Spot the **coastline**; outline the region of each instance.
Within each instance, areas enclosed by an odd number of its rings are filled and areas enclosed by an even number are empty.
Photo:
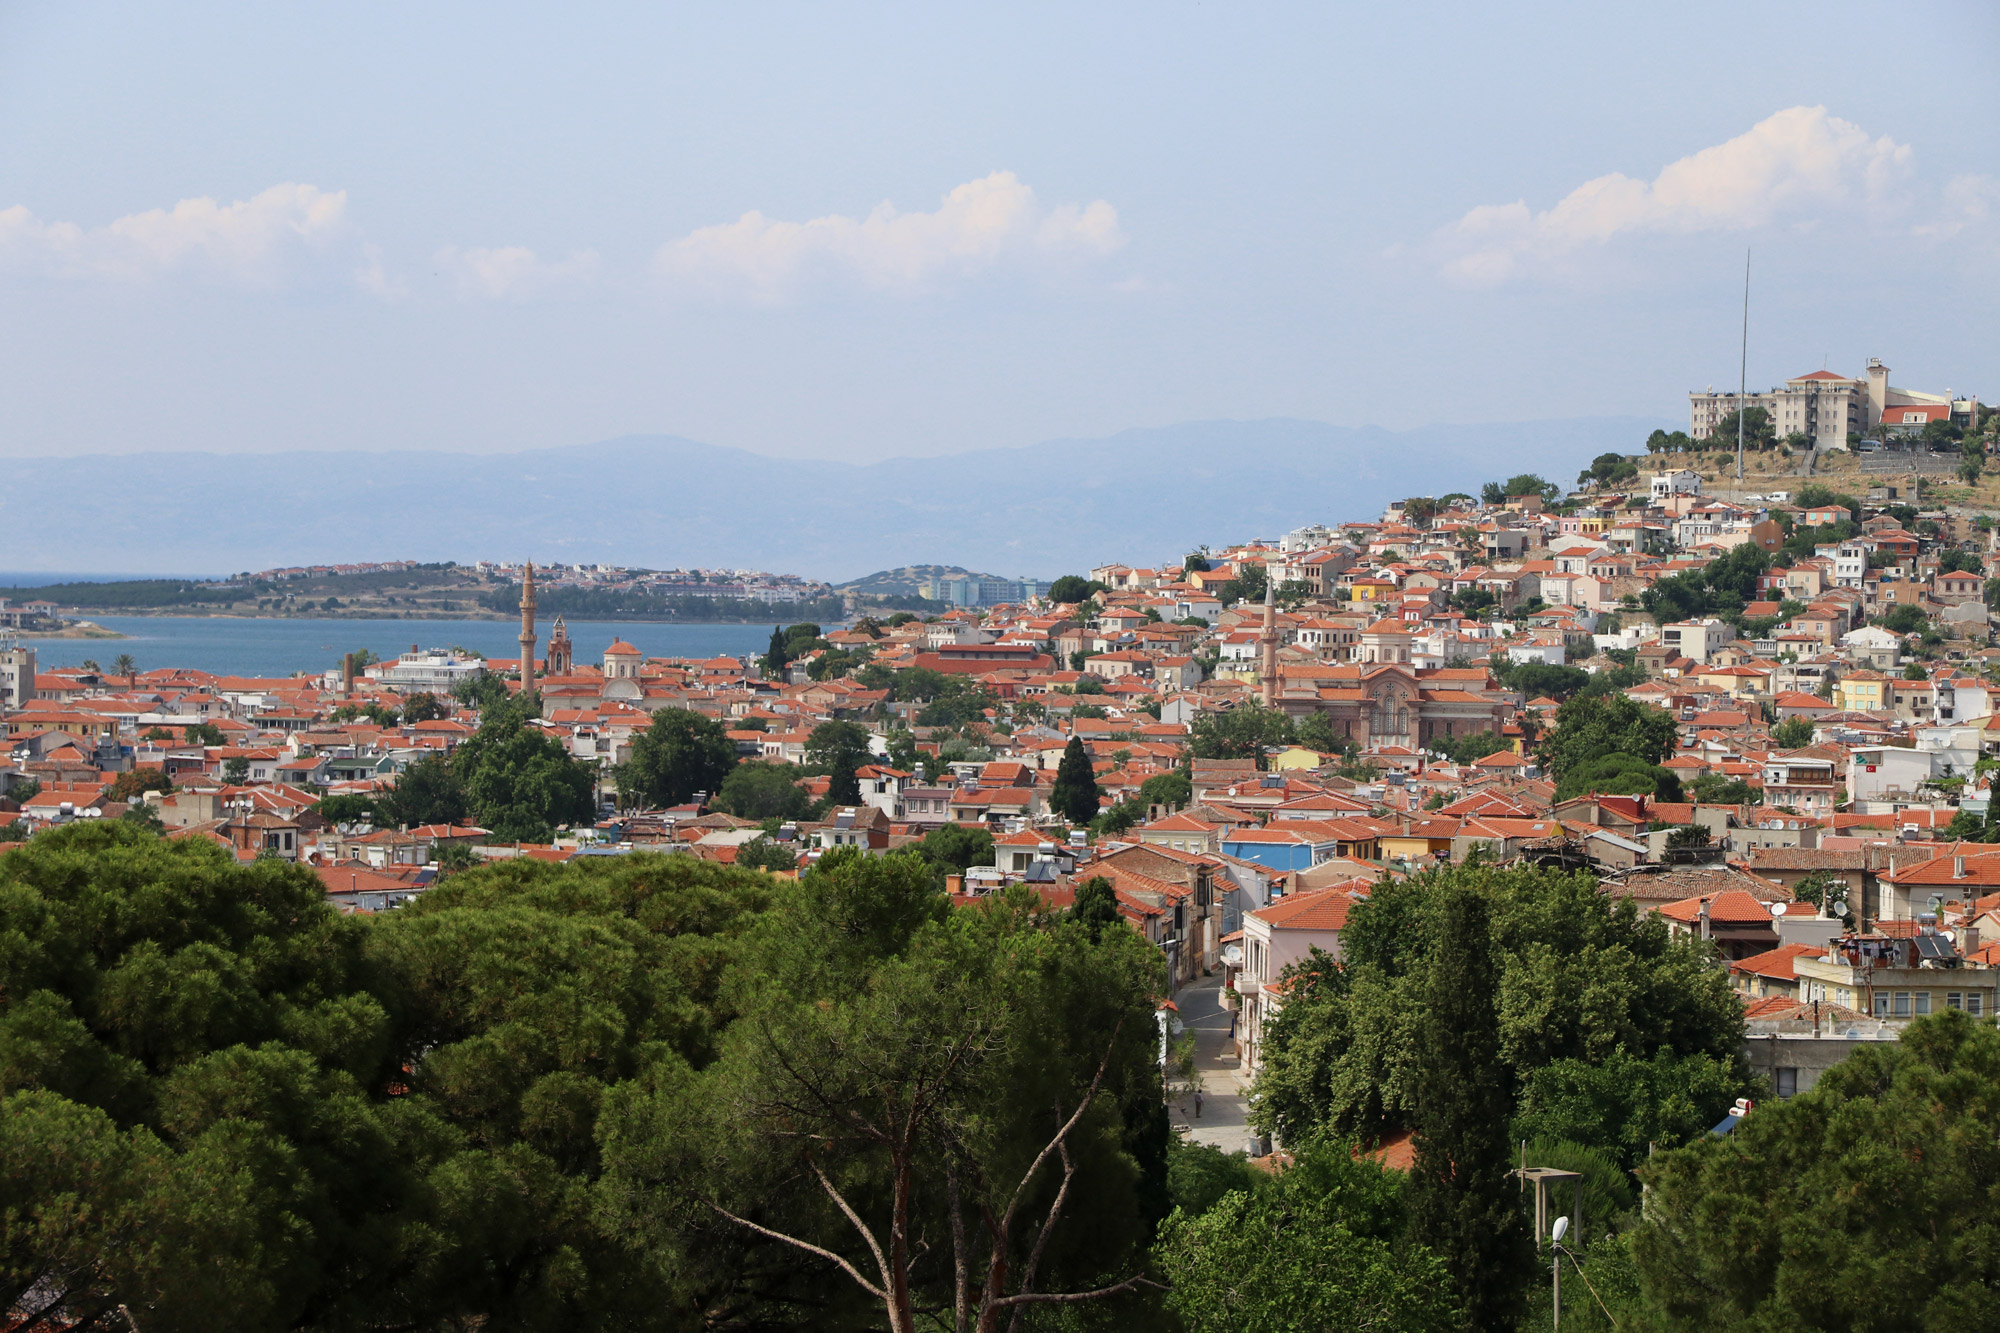
[[[182,610],[93,608],[94,614],[129,618],[262,621],[276,623],[404,620],[414,622],[430,621],[515,623],[519,615],[487,612],[417,612],[367,609],[313,614],[276,615],[205,609]],[[613,618],[620,622],[698,625],[757,625],[784,621],[783,608],[774,604],[770,614],[754,617],[706,618],[620,614]],[[95,634],[77,634],[71,630],[37,633],[19,632],[19,637],[129,637],[82,620],[73,629],[90,625]],[[543,622],[554,618],[544,615]]]
[[[85,641],[123,640],[131,637],[121,632],[105,628],[89,621],[79,621],[64,629],[51,631],[14,631],[14,637],[23,640],[52,640]]]

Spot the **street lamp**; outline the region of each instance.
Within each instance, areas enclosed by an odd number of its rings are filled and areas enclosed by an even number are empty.
[[[1551,1233],[1552,1255],[1552,1272],[1553,1320],[1552,1327],[1559,1330],[1561,1307],[1560,1282],[1560,1266],[1564,1252],[1561,1242],[1569,1230],[1569,1218],[1563,1215],[1555,1220]]]

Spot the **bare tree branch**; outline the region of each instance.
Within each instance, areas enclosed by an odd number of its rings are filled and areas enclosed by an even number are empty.
[[[1063,1293],[1024,1293],[998,1299],[994,1304],[1002,1308],[1037,1303],[1080,1303],[1147,1287],[1166,1290],[1168,1286],[1142,1274],[1134,1276],[1114,1285],[1085,1292]]]
[[[753,1232],[819,1256],[836,1264],[867,1292],[878,1299],[887,1299],[883,1289],[870,1282],[848,1261],[836,1253],[787,1234],[765,1227],[736,1215],[710,1202],[709,1207],[719,1215]]]
[[[809,1158],[807,1163],[828,1194],[864,1240],[876,1261],[885,1288],[891,1284],[892,1276],[881,1246],[872,1232],[831,1182],[817,1161]]]
[[[1090,1107],[1107,1069],[1123,1022],[1121,1017],[1104,1055],[1088,1088],[1081,1098],[1075,1111],[1039,1153],[1024,1173],[1009,1202],[1001,1222],[1002,1228],[1010,1233],[1014,1215],[1029,1185],[1051,1153],[1056,1151]]]
[[[1045,1218],[1033,1247],[1021,1271],[1020,1289],[1022,1293],[1032,1292],[1038,1268],[1052,1234],[1062,1214],[1075,1173],[1075,1164],[1065,1139],[1059,1147],[1063,1168],[1062,1182]],[[1010,1323],[1010,1333],[1018,1330],[1025,1311],[1023,1307],[1017,1307]],[[1059,1102],[1056,1109],[1060,1116]]]

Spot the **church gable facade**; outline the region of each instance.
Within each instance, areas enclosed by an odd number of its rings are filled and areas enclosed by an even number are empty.
[[[1484,687],[1490,682],[1465,679],[1467,672],[1455,671],[1444,677],[1400,663],[1352,665],[1288,666],[1281,668],[1271,694],[1275,703],[1296,721],[1314,713],[1327,713],[1337,734],[1361,747],[1395,744],[1419,749],[1437,739],[1501,730],[1513,710],[1502,694]]]

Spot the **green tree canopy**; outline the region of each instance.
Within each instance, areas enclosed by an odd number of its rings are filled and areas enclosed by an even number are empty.
[[[1048,598],[1052,603],[1073,605],[1085,602],[1095,593],[1103,590],[1103,585],[1076,575],[1064,575],[1053,581],[1048,588]]]
[[[1552,504],[1561,498],[1562,490],[1557,484],[1547,481],[1535,474],[1519,474],[1502,483],[1487,483],[1482,489],[1482,500],[1488,504],[1503,504],[1512,499],[1531,496],[1540,498],[1546,503]]]
[[[857,722],[831,721],[817,725],[808,737],[805,752],[806,763],[810,768],[831,778],[827,797],[834,805],[849,806],[860,804],[860,793],[857,772],[860,766],[873,762],[868,729]]]
[[[778,1246],[770,1261],[815,1274],[822,1304],[816,1324],[863,1322],[915,1330],[917,1309],[965,1309],[974,1327],[992,1329],[1054,1292],[1124,1293],[1138,1286],[1149,1229],[1143,1198],[1164,1192],[1164,1127],[1150,1032],[1159,956],[1132,931],[1108,931],[1096,942],[1080,927],[1042,917],[1029,894],[976,910],[950,911],[921,859],[900,854],[868,859],[843,848],[828,854],[785,896],[756,938],[753,966],[761,984],[740,991],[744,1012],[720,1034],[716,1062],[696,1072],[621,1091],[607,1103],[600,1132],[615,1215],[678,1262],[705,1237]],[[1151,1147],[1142,1158],[1132,1144],[1142,1131]]]
[[[1773,724],[1769,733],[1773,744],[1782,749],[1798,749],[1813,743],[1814,724],[1805,717],[1795,717]]]
[[[1762,407],[1749,407],[1742,412],[1742,431],[1745,451],[1768,451],[1776,446],[1775,428],[1768,410]],[[1730,411],[1719,420],[1708,440],[1712,447],[1733,451],[1737,445],[1739,429],[1737,411]]]
[[[1095,942],[1105,930],[1121,924],[1122,919],[1113,885],[1109,879],[1100,875],[1093,875],[1077,886],[1069,913],[1070,918],[1086,928]]]
[[[792,765],[774,762],[753,761],[734,765],[721,785],[715,806],[728,814],[760,822],[767,819],[795,820],[805,816],[812,802],[799,782],[803,774]]]
[[[797,844],[777,841],[767,837],[759,837],[738,847],[734,865],[744,868],[777,871],[791,871],[796,867],[800,853]]]
[[[361,926],[334,913],[313,873],[271,859],[240,866],[225,850],[201,840],[166,841],[135,827],[95,821],[47,831],[0,862],[0,1076],[0,1297],[9,1309],[102,1321],[128,1303],[147,1329],[202,1329],[225,1309],[234,1328],[270,1330],[353,1320],[375,1296],[363,1274],[397,1251],[395,1214],[416,1202],[398,1171],[391,1116],[369,1096],[387,1072],[386,1013],[362,988]]]
[[[464,783],[452,762],[443,755],[433,753],[413,763],[399,774],[394,785],[374,801],[367,818],[392,826],[409,827],[437,824],[456,824],[467,816],[467,807]]]
[[[484,710],[480,729],[454,751],[451,767],[462,786],[468,815],[500,841],[547,842],[557,826],[586,823],[595,816],[595,781],[591,770],[573,758],[560,740],[529,721],[537,716],[537,702],[531,694]]]
[[[1246,602],[1258,603],[1263,601],[1269,580],[1269,572],[1267,566],[1261,563],[1240,560],[1231,579],[1225,583],[1219,591],[1219,598],[1225,606]]]
[[[1456,763],[1469,764],[1493,754],[1511,750],[1510,741],[1491,730],[1457,737],[1434,737],[1429,744],[1431,749],[1438,751]]]
[[[1353,910],[1343,934],[1344,967],[1320,953],[1296,968],[1283,1008],[1265,1028],[1266,1066],[1258,1084],[1257,1122],[1291,1140],[1321,1130],[1366,1138],[1413,1126],[1419,1037],[1431,1020],[1426,988],[1446,903],[1460,889],[1487,895],[1498,985],[1499,1056],[1520,1088],[1541,1068],[1563,1060],[1604,1061],[1621,1049],[1649,1061],[1657,1051],[1713,1057],[1735,1068],[1742,1031],[1741,1007],[1702,943],[1670,938],[1662,921],[1603,895],[1593,876],[1526,870],[1454,867],[1382,884]],[[1593,1146],[1623,1149],[1623,1141],[1578,1140]]]
[[[113,801],[129,802],[140,799],[145,792],[172,792],[174,784],[159,767],[136,767],[115,777],[106,792],[107,798]]]
[[[483,711],[504,703],[510,698],[506,683],[500,676],[483,672],[477,675],[464,677],[452,687],[452,698],[463,706]]]
[[[1345,748],[1345,738],[1334,730],[1331,715],[1316,711],[1307,715],[1296,724],[1295,737],[1297,743],[1322,754],[1339,753]]]
[[[1638,480],[1638,467],[1636,462],[1616,452],[1607,452],[1597,456],[1588,467],[1579,474],[1579,484],[1590,484],[1602,486],[1627,484]]]
[[[1141,785],[1138,793],[1139,799],[1144,805],[1161,804],[1177,810],[1185,806],[1192,800],[1193,791],[1191,780],[1185,772],[1176,771],[1159,774],[1146,779]]]
[[[420,691],[411,694],[405,698],[402,710],[402,722],[411,725],[423,722],[444,719],[449,711],[443,702],[433,693]]]
[[[1727,1139],[1704,1139],[1655,1159],[1641,1172],[1650,1186],[1645,1219],[1633,1238],[1647,1310],[1660,1328],[1973,1329],[1992,1323],[1992,1292],[2000,1283],[2000,1248],[1993,1195],[2000,1124],[2000,1032],[1958,1010],[1914,1022],[1896,1042],[1864,1043],[1798,1098],[1761,1103]]]
[[[1548,770],[1559,781],[1587,763],[1614,755],[1624,755],[1647,765],[1658,765],[1673,753],[1678,731],[1674,718],[1665,711],[1620,695],[1580,695],[1565,702],[1556,713],[1554,728],[1543,737],[1538,749]]]
[[[620,794],[628,804],[665,807],[687,803],[697,792],[718,793],[737,766],[737,754],[720,721],[687,709],[664,708],[655,712],[648,727],[634,740],[631,757],[616,773]]]
[[[1899,635],[1907,635],[1922,632],[1929,624],[1929,619],[1921,607],[1914,603],[1899,603],[1876,617],[1874,623]]]
[[[1293,1333],[1297,1330],[1398,1330],[1402,1333],[1443,1333],[1463,1327],[1450,1270],[1437,1252],[1406,1241],[1408,1221],[1403,1178],[1365,1159],[1357,1160],[1342,1143],[1310,1139],[1292,1147],[1293,1164],[1275,1177],[1226,1192],[1206,1209],[1177,1211],[1162,1230],[1158,1261],[1173,1283],[1168,1303],[1190,1333]]]
[[[995,845],[991,830],[951,822],[935,828],[925,835],[917,847],[919,854],[942,874],[962,874],[972,866],[991,866],[995,860]]]
[[[1533,661],[1513,664],[1495,662],[1494,673],[1504,687],[1521,693],[1524,700],[1547,697],[1562,701],[1584,689],[1591,681],[1591,673],[1580,668]]]
[[[1263,768],[1265,748],[1285,745],[1293,739],[1291,719],[1280,710],[1266,707],[1254,701],[1246,701],[1226,710],[1201,713],[1190,727],[1190,751],[1196,759],[1255,759]]]
[[[1591,759],[1569,770],[1557,784],[1555,797],[1560,802],[1582,794],[1650,796],[1663,801],[1677,802],[1684,798],[1678,777],[1672,770],[1656,764],[1649,764],[1631,754],[1611,753]]]

